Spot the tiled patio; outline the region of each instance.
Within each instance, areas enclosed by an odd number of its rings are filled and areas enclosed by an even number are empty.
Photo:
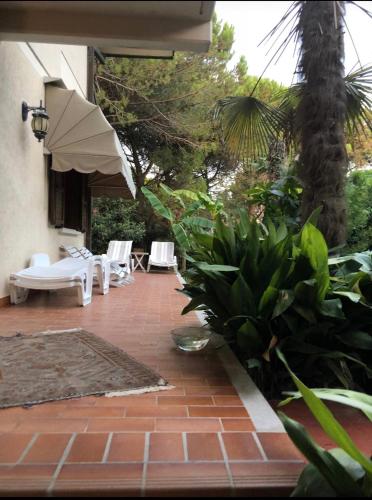
[[[0,494],[67,495],[174,496],[289,495],[303,466],[301,457],[284,433],[258,432],[242,401],[224,369],[216,350],[210,348],[200,353],[186,354],[176,350],[169,333],[174,327],[199,323],[194,313],[182,317],[179,313],[188,300],[173,290],[180,286],[175,275],[163,273],[146,274],[136,272],[134,285],[112,290],[104,297],[95,290],[92,304],[84,308],[76,306],[76,297],[72,290],[62,293],[36,292],[25,304],[0,308],[0,335],[82,327],[106,339],[157,371],[176,387],[172,390],[127,397],[87,397],[37,405],[30,409],[13,408],[0,411]]]

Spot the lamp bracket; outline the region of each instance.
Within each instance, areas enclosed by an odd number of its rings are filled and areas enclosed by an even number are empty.
[[[46,108],[42,106],[42,100],[40,100],[40,106],[35,107],[29,106],[28,105],[24,100],[22,103],[22,119],[23,121],[27,121],[29,111],[36,110],[42,110],[46,111]]]

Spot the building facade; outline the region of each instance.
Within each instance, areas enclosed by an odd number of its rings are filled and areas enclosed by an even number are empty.
[[[58,260],[60,255],[59,246],[65,244],[80,246],[84,244],[84,233],[69,228],[57,227],[50,220],[50,196],[49,155],[44,154],[43,141],[39,142],[34,136],[30,124],[32,118],[30,113],[27,121],[22,121],[21,108],[23,100],[30,106],[38,106],[41,99],[45,104],[45,86],[56,80],[68,89],[75,90],[83,97],[87,98],[88,50],[86,46],[48,44],[2,41],[0,45],[0,124],[2,131],[0,135],[0,300],[6,303],[9,294],[8,283],[10,273],[28,266],[32,253],[43,252],[49,254],[52,262]]]

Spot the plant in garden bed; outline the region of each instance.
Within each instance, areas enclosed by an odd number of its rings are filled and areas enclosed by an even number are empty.
[[[185,258],[186,252],[190,251],[193,245],[193,234],[199,234],[199,231],[209,231],[213,226],[213,221],[216,217],[223,209],[222,203],[213,201],[209,196],[201,192],[195,192],[185,189],[173,190],[163,184],[159,184],[167,203],[167,207],[162,203],[158,197],[144,186],[141,190],[157,214],[165,218],[169,223],[175,238],[181,256]]]
[[[336,401],[359,409],[365,413],[366,417],[372,420],[372,397],[365,394],[351,391],[324,389],[315,389],[311,390],[294,374],[280,350],[277,350],[277,355],[286,368],[299,392],[293,393],[292,397],[282,402],[279,406],[283,406],[295,398],[302,397],[312,413],[324,431],[339,447],[326,451],[315,443],[301,424],[287,417],[284,413],[280,412],[279,415],[290,438],[296,446],[308,460],[309,464],[305,467],[299,478],[297,486],[291,496],[296,497],[334,497],[338,496],[347,497],[372,497],[372,461],[361,452],[321,399]]]
[[[277,229],[270,221],[265,225],[249,218],[246,212],[241,210],[233,217],[229,217],[220,209],[207,224],[184,224],[185,218],[175,220],[170,212],[166,212],[173,227],[180,224],[187,238],[184,248],[187,254],[188,268],[184,275],[186,283],[182,291],[192,300],[183,310],[183,314],[193,310],[203,310],[213,330],[224,336],[262,390],[272,396],[291,384],[290,378],[278,360],[273,347],[280,346],[292,366],[306,382],[313,386],[342,386],[349,389],[367,388],[371,378],[372,322],[370,288],[372,274],[362,267],[354,273],[345,274],[338,261],[331,261],[332,274],[328,262],[328,249],[323,236],[315,226],[316,212],[298,233],[292,234],[283,223]]]
[[[300,223],[299,210],[301,193],[302,189],[297,178],[289,172],[282,174],[279,179],[273,181],[260,182],[245,192],[249,206],[258,207],[257,215],[260,219],[263,215],[263,220],[268,219],[277,223],[283,222],[289,227],[298,227]]]
[[[258,384],[265,392],[273,394],[289,382],[287,374],[281,367],[272,348],[279,344],[291,363],[301,376],[312,385],[343,386],[349,388],[367,387],[372,373],[370,357],[372,346],[372,310],[367,297],[362,293],[368,287],[357,288],[362,281],[371,282],[371,275],[364,271],[359,271],[352,281],[349,275],[342,277],[332,277],[329,270],[327,245],[319,230],[309,220],[297,235],[289,233],[283,224],[277,229],[270,223],[266,227],[250,219],[241,211],[239,220],[226,223],[218,216],[212,234],[194,235],[194,241],[199,243],[188,258],[190,267],[185,276],[187,283],[182,291],[192,299],[182,313],[197,309],[206,311],[208,321],[214,330],[225,337],[239,357],[247,366]]]

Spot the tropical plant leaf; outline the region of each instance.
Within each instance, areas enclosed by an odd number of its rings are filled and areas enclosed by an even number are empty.
[[[339,340],[343,343],[352,347],[362,349],[368,350],[372,350],[372,334],[362,331],[356,331],[350,330],[337,336]]]
[[[318,422],[329,437],[341,448],[355,460],[370,474],[372,474],[372,462],[359,450],[345,430],[333,416],[329,409],[324,404],[320,399],[316,397],[313,393],[291,370],[284,356],[278,347],[276,351],[279,358],[286,367],[293,381],[301,393],[307,405]]]
[[[293,302],[295,298],[294,292],[291,290],[281,290],[280,289],[278,298],[272,315],[272,319],[276,318],[282,314],[290,307]]]
[[[142,186],[141,190],[142,192],[150,203],[154,210],[160,215],[168,220],[172,222],[173,221],[173,217],[171,212],[169,208],[165,207],[156,195],[151,192],[148,188]]]
[[[345,78],[345,83],[347,99],[347,107],[346,120],[348,133],[352,136],[356,133],[363,133],[366,127],[367,129],[372,130],[371,112],[372,106],[372,101],[371,97],[372,89],[372,65],[368,65],[360,68],[355,71],[349,73]]]
[[[318,398],[333,401],[359,409],[365,414],[368,419],[372,421],[372,396],[362,393],[346,389],[312,388],[311,390]],[[283,394],[292,396],[278,404],[278,408],[284,406],[292,401],[303,397],[301,392],[284,391]]]
[[[182,252],[186,252],[190,247],[190,243],[187,235],[184,229],[181,224],[177,223],[173,223],[175,224],[172,224],[172,229],[178,244]]]
[[[221,122],[225,141],[230,151],[238,158],[245,160],[266,155],[269,148],[269,144],[279,136],[284,116],[282,111],[263,102],[252,96],[230,96],[218,101],[214,114],[215,118]]]
[[[312,439],[302,425],[291,419],[281,412],[277,412],[290,438],[303,455],[318,469],[320,473],[339,496],[344,496],[359,497],[364,496],[362,490],[353,478],[338,461],[333,457],[331,453],[318,446]]]

